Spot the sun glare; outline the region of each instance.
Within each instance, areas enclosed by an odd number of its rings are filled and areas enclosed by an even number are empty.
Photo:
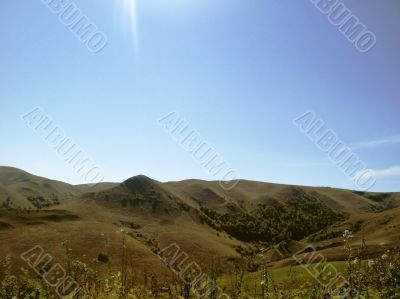
[[[124,27],[128,26],[128,30],[133,43],[136,54],[138,53],[138,34],[137,13],[137,5],[136,0],[122,0],[122,7],[123,13],[122,11],[123,17]]]

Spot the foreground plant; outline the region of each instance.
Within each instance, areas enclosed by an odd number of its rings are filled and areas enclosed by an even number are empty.
[[[156,273],[148,274],[142,272],[143,279],[138,279],[134,264],[125,250],[123,241],[122,247],[124,259],[120,271],[101,274],[91,269],[86,264],[73,259],[71,250],[64,243],[67,269],[68,273],[79,285],[80,289],[77,294],[65,298],[122,299],[128,298],[133,299],[224,299],[228,298],[247,299],[329,299],[338,298],[349,299],[353,298],[380,299],[400,298],[400,252],[397,247],[386,251],[382,254],[371,259],[366,256],[366,245],[363,240],[361,247],[355,248],[353,244],[353,235],[349,230],[343,234],[344,244],[347,254],[345,277],[348,282],[335,288],[335,286],[328,288],[320,282],[332,279],[331,274],[325,274],[329,264],[322,263],[319,267],[319,277],[305,281],[299,277],[296,267],[292,267],[284,282],[277,283],[265,260],[253,291],[249,290],[245,282],[247,274],[244,270],[244,263],[236,263],[234,279],[231,289],[226,289],[226,294],[222,296],[213,291],[221,283],[217,280],[223,264],[213,263],[210,274],[213,278],[204,291],[202,296],[194,291],[190,284],[185,284],[177,277],[171,276],[170,281],[160,281]],[[55,293],[53,288],[49,287],[42,278],[37,275],[33,274],[31,270],[22,269],[19,275],[13,274],[11,257],[0,258],[0,299],[39,299],[44,298],[48,299],[59,298]]]

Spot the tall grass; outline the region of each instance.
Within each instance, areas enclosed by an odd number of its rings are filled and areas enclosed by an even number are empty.
[[[306,280],[299,272],[301,267],[291,267],[285,276],[277,280],[275,273],[269,269],[266,262],[252,280],[253,286],[245,283],[247,273],[242,263],[237,263],[232,274],[229,279],[230,283],[220,277],[222,264],[210,268],[207,274],[212,278],[212,282],[207,286],[208,290],[202,292],[205,296],[200,297],[193,287],[190,282],[182,282],[179,278],[172,275],[167,279],[158,277],[154,274],[150,275],[145,272],[140,273],[135,270],[134,263],[126,251],[124,242],[121,266],[119,271],[102,275],[81,262],[73,259],[70,251],[66,248],[66,271],[80,286],[80,292],[72,298],[90,298],[109,299],[130,298],[135,299],[166,298],[199,299],[197,298],[218,299],[232,298],[239,299],[249,298],[274,299],[285,299],[306,298],[313,299],[346,298],[377,298],[381,299],[400,298],[400,253],[398,249],[393,249],[373,258],[366,259],[366,244],[358,248],[352,247],[351,242],[352,237],[351,232],[345,232],[344,237],[344,245],[347,255],[343,274],[347,282],[337,287],[327,288],[320,281],[329,281],[330,277],[324,277],[324,269],[327,265],[319,265],[321,277],[308,276]],[[47,285],[42,278],[35,274],[31,270],[23,269],[16,275],[9,257],[5,257],[0,260],[0,298],[10,299],[19,298],[28,299],[51,298],[59,298],[54,289]],[[221,294],[214,291],[217,287],[222,289],[226,294]]]

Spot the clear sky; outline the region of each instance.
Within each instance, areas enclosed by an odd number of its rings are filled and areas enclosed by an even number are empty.
[[[58,19],[41,0],[0,0],[0,165],[14,166],[39,175],[72,183],[81,183],[82,179],[21,120],[21,115],[37,106],[41,107],[103,168],[106,181],[121,181],[139,173],[163,181],[191,178],[214,179],[156,121],[171,111],[177,111],[234,167],[242,178],[281,183],[354,188],[353,183],[291,121],[308,110],[313,110],[344,141],[351,146],[368,167],[378,171],[378,181],[373,190],[386,191],[400,191],[400,114],[400,5],[397,0],[362,0],[342,1],[377,37],[377,45],[369,53],[359,53],[310,1],[268,0],[136,0],[75,0],[76,4],[108,38],[108,45],[98,54],[91,53]]]

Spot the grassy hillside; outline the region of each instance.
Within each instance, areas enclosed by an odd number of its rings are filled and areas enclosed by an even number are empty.
[[[113,187],[119,184],[109,183],[102,183],[94,185],[76,185],[76,186],[34,175],[16,168],[0,166],[0,207],[5,208],[24,208],[28,209],[45,208],[57,204],[63,200],[77,197],[84,193],[91,192],[96,192]]]
[[[353,233],[352,245],[357,249],[362,247],[363,239],[367,240],[366,258],[373,257],[400,244],[400,213],[398,193],[369,193],[347,190],[283,185],[246,181],[241,181],[233,191],[223,191],[218,183],[196,180],[162,183],[142,175],[131,178],[121,183],[103,183],[95,186],[71,185],[35,176],[17,169],[2,167],[0,171],[0,197],[4,206],[0,210],[0,256],[10,256],[15,267],[23,266],[19,255],[35,245],[40,245],[58,261],[64,264],[66,253],[102,275],[120,269],[122,264],[132,266],[135,270],[136,279],[144,281],[151,275],[170,277],[172,273],[160,260],[157,254],[164,248],[172,244],[177,244],[184,256],[208,269],[215,267],[215,263],[220,264],[219,275],[225,274],[230,279],[236,278],[239,265],[251,277],[259,277],[261,267],[267,262],[269,269],[279,269],[295,265],[294,254],[310,245],[327,260],[333,262],[345,260],[347,254],[343,246],[343,232],[350,229]]]
[[[296,186],[241,180],[237,186],[232,190],[226,191],[220,187],[218,182],[195,180],[188,180],[177,182],[169,182],[165,184],[175,193],[193,205],[198,206],[204,203],[212,204],[218,211],[228,211],[227,205],[235,205],[247,210],[255,209],[259,205],[271,205],[289,198],[294,188],[318,199],[332,209],[342,213],[349,214],[361,212],[366,212],[384,208],[388,206],[392,208],[400,205],[400,198],[399,193],[375,193],[359,192],[355,191],[324,187],[316,187]]]
[[[79,195],[80,191],[73,186],[62,182],[56,181],[33,175],[19,169],[8,167],[0,167],[0,205],[4,208],[40,208],[56,204],[62,200],[68,198],[72,198]]]

